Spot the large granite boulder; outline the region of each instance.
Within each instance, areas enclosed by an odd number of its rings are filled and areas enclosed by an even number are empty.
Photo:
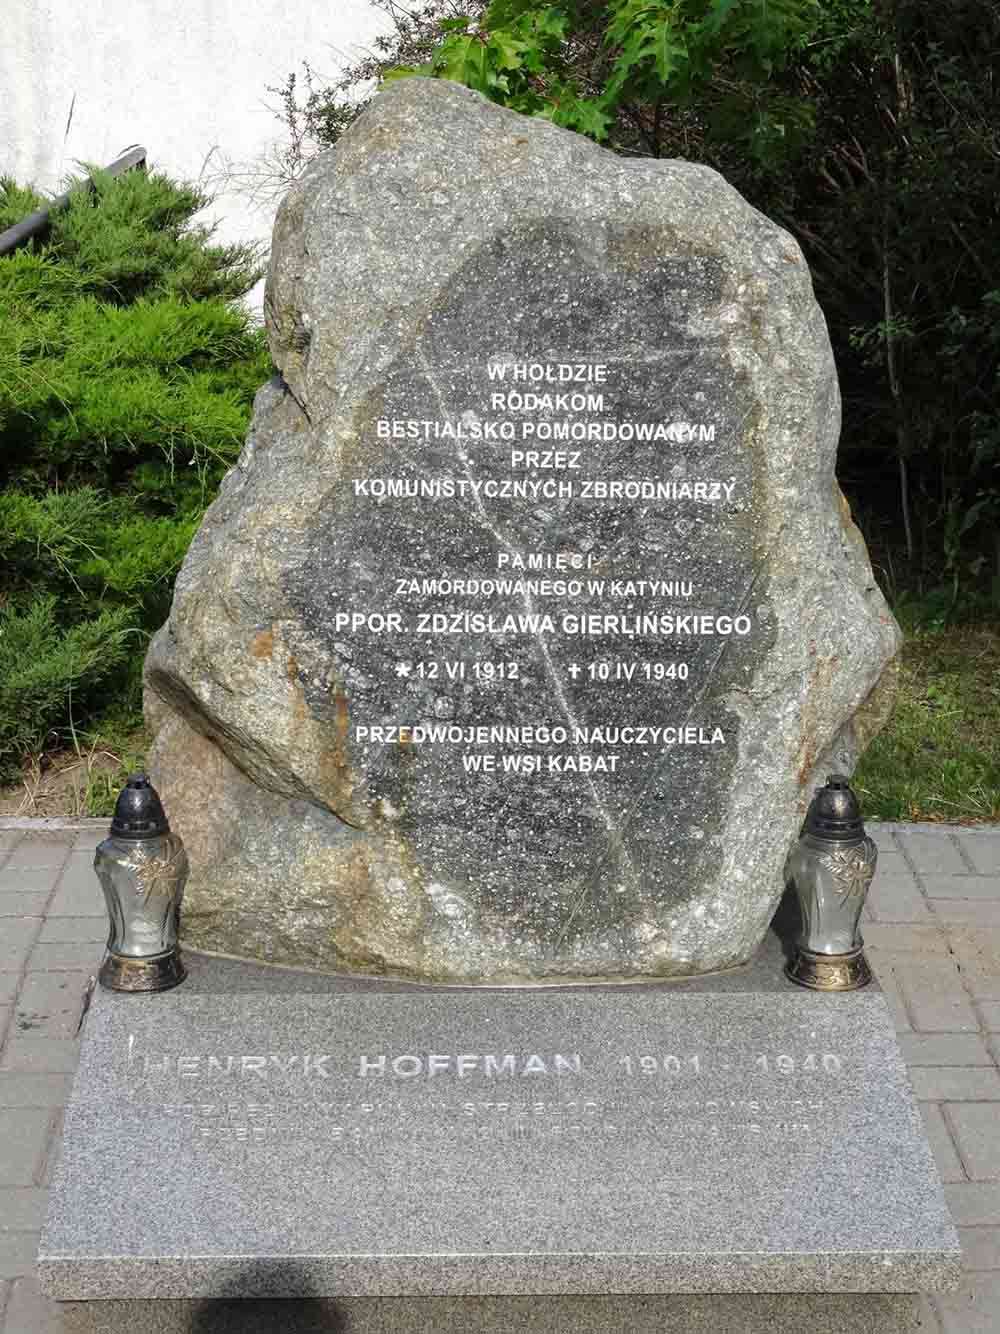
[[[195,538],[146,668],[154,779],[191,855],[183,934],[195,947],[289,963],[468,982],[691,975],[744,962],[760,943],[782,890],[782,869],[812,789],[831,767],[849,771],[885,708],[886,672],[900,638],[833,475],[840,401],[827,333],[799,247],[708,168],[684,162],[622,159],[544,121],[524,119],[448,82],[412,78],[384,90],[335,149],[316,160],[284,201],[275,229],[265,311],[279,377],[259,392],[247,445]]]

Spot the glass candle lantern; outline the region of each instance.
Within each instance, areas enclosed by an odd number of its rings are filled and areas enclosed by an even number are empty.
[[[94,865],[104,893],[110,920],[107,954],[98,976],[101,984],[110,990],[136,992],[165,990],[182,982],[185,976],[178,943],[179,914],[189,865],[181,838],[170,829],[160,798],[145,773],[131,775],[118,798],[109,835],[96,849]]]
[[[864,831],[858,801],[845,775],[832,775],[812,799],[800,838],[789,857],[787,872],[797,894],[802,924],[795,957],[785,971],[792,981],[817,990],[836,991],[858,989],[871,981],[871,971],[865,957],[858,923],[877,864],[877,847]]]

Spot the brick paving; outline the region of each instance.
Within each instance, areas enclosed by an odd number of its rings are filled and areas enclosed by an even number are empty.
[[[866,950],[894,1014],[902,1048],[963,1247],[966,1274],[959,1291],[929,1299],[926,1334],[976,1334],[1000,1331],[1000,831],[938,826],[884,824],[870,829],[880,848],[879,868],[866,913]],[[46,1188],[78,1048],[75,1032],[87,981],[100,963],[105,933],[103,901],[92,868],[93,849],[107,827],[103,821],[62,829],[0,828],[0,1334],[54,1334],[60,1327],[52,1304],[38,1294],[31,1274],[46,1202]]]

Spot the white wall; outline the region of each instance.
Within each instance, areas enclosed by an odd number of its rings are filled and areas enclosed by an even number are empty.
[[[219,172],[229,163],[239,167],[259,161],[282,136],[282,127],[267,106],[278,101],[266,91],[306,62],[327,78],[368,45],[385,20],[366,0],[7,0],[0,29],[0,172],[46,191],[56,190],[78,160],[106,165],[133,143],[145,144],[151,164],[177,176],[212,183],[219,195],[208,217],[219,220],[219,240],[268,239],[276,202],[253,202],[242,185],[218,190]]]

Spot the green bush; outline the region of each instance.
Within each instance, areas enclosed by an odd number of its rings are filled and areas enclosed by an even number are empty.
[[[78,190],[42,239],[0,260],[0,774],[10,777],[24,757],[71,738],[109,717],[138,721],[142,660],[148,636],[167,616],[174,577],[203,512],[243,442],[254,392],[271,372],[262,332],[236,301],[261,274],[253,247],[212,245],[210,230],[190,220],[209,201],[198,189],[138,170],[116,180],[95,171],[92,190]],[[44,204],[39,195],[0,178],[0,230]]]

